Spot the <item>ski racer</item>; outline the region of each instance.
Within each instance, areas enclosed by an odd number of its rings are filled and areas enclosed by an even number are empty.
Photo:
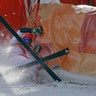
[[[10,41],[11,49],[9,53],[9,58],[8,63],[9,61],[11,65],[12,63],[12,67],[15,67],[20,66],[33,61],[35,60],[33,56],[28,52],[28,50],[23,47],[17,40],[14,36],[13,36],[11,40]],[[18,29],[17,33],[24,41],[39,57],[44,57],[50,54],[51,52],[50,48],[48,48],[52,45],[51,44],[47,44],[49,45],[42,43],[40,43],[40,35],[42,33],[36,33],[36,34],[28,32],[24,32],[24,33],[19,30]],[[41,64],[36,64],[38,65],[35,65],[30,68],[26,69],[26,72],[25,73],[30,71],[31,69],[32,80],[34,81],[38,81],[38,71],[43,68],[39,65]],[[36,29],[37,30],[32,30],[34,31],[38,30]],[[39,34],[39,35],[35,35],[38,34]]]

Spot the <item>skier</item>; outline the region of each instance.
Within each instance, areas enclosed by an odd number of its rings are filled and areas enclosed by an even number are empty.
[[[13,36],[11,40],[10,41],[10,45],[11,45],[10,49],[11,49],[9,53],[9,55],[8,62],[13,66],[11,67],[15,67],[20,66],[33,61],[35,60],[33,56],[28,52],[28,50],[23,47],[17,40],[14,36]],[[26,44],[28,44],[29,47],[38,55],[40,56],[38,57],[44,57],[50,54],[51,51],[49,47],[49,43],[48,45],[43,43],[40,43],[40,37],[39,35],[35,36],[35,34],[40,34],[37,28],[35,28],[37,29],[32,31],[34,32],[38,32],[34,34],[35,33],[25,32],[24,33],[19,30],[18,29],[17,33],[23,40]],[[33,81],[38,82],[42,82],[39,80],[40,78],[38,75],[38,73],[41,75],[39,72],[40,69],[41,71],[42,67],[41,68],[40,64],[38,64],[31,67],[32,68],[27,68],[24,73],[25,75],[25,73],[29,73],[31,70],[31,76]]]

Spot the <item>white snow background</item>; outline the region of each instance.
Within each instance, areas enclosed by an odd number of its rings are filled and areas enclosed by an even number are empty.
[[[96,96],[96,88],[95,84],[89,85],[83,84],[85,85],[81,84],[70,83],[65,80],[61,81],[62,82],[57,82],[52,80],[52,82],[47,82],[47,81],[41,84],[33,82],[32,79],[32,75],[31,70],[25,74],[23,74],[27,71],[23,72],[21,71],[13,73],[11,71],[11,74],[4,75],[3,73],[6,72],[7,69],[11,69],[8,67],[12,67],[8,65],[10,64],[8,64],[7,68],[6,66],[8,62],[7,63],[7,58],[8,54],[7,54],[9,49],[6,46],[5,48],[0,46],[0,72],[2,75],[0,77],[0,96]],[[51,78],[47,76],[46,76],[46,78]]]

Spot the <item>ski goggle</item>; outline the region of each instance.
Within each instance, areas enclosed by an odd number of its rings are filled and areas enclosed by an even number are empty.
[[[24,33],[22,36],[23,39],[25,43],[28,43],[26,44],[31,45],[33,37],[33,34],[29,33]]]

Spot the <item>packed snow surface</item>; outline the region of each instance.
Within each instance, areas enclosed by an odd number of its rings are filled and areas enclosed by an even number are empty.
[[[31,81],[27,80],[18,82],[19,83],[12,84],[8,84],[4,78],[2,78],[4,77],[0,78],[0,96],[96,96],[96,86],[94,85],[86,85],[72,84],[64,81],[57,83],[59,82],[55,82],[43,84],[37,84]]]
[[[79,84],[78,82],[78,84],[74,82],[75,83],[70,82],[63,78],[64,79],[60,82],[54,81],[50,79],[50,75],[49,77],[47,73],[44,77],[44,71],[40,76],[44,78],[40,81],[44,81],[42,82],[34,82],[32,78],[36,76],[32,75],[32,70],[26,70],[28,71],[24,70],[25,71],[20,70],[16,72],[13,72],[4,74],[5,71],[6,73],[6,69],[11,69],[7,67],[11,67],[12,66],[7,66],[6,68],[6,66],[8,62],[6,62],[7,57],[7,53],[9,49],[6,49],[6,52],[5,49],[1,47],[0,48],[5,50],[3,50],[0,51],[0,74],[1,72],[0,81],[0,96],[96,96],[96,87],[95,83],[91,84]],[[59,75],[61,71],[62,74],[62,72],[61,70],[59,73]]]

